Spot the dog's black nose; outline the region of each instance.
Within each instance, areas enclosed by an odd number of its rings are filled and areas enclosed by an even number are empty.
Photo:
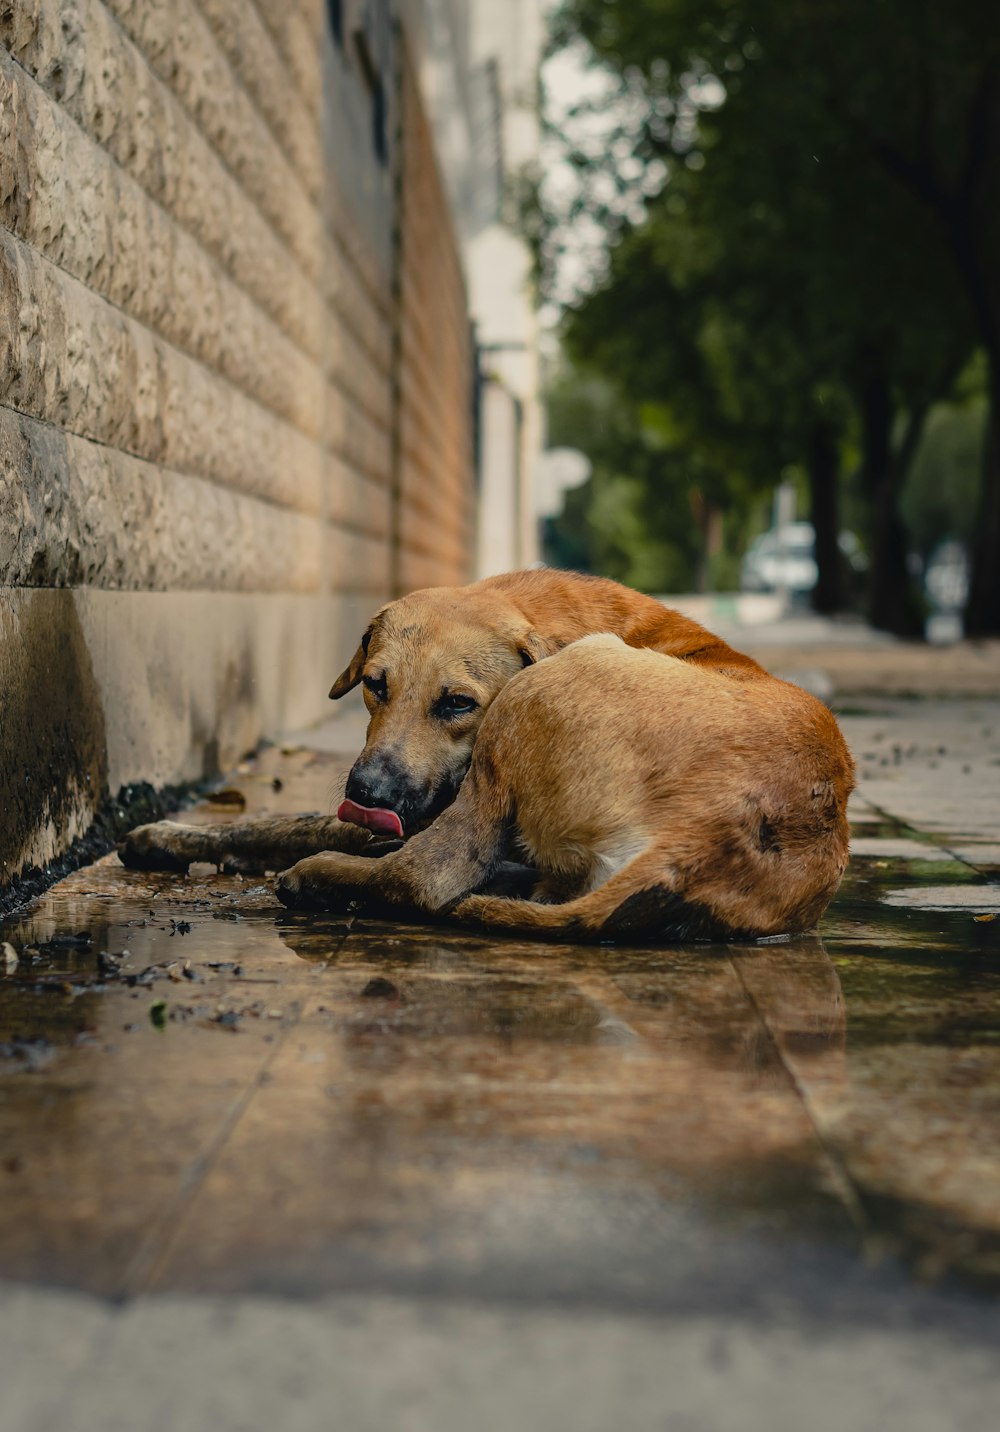
[[[372,808],[396,810],[400,800],[399,786],[384,762],[378,760],[362,764],[357,762],[351,771],[346,784],[345,793],[346,797],[360,805]]]

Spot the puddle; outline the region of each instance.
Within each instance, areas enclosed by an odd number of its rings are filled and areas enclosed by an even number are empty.
[[[937,911],[961,910],[975,913],[1000,912],[1000,886],[990,886],[969,883],[961,885],[928,885],[918,889],[906,888],[889,890],[882,896],[883,902],[890,906]]]
[[[101,1048],[107,1040],[147,1033],[183,1019],[210,1023],[224,1011],[259,1016],[267,986],[280,987],[276,972],[260,968],[262,950],[281,947],[271,917],[219,907],[216,901],[207,907],[94,898],[90,904],[74,900],[64,912],[52,895],[42,901],[42,911],[0,922],[0,941],[9,943],[18,955],[17,965],[0,978],[0,1072],[42,1067],[36,1050],[52,1054],[90,1046]]]
[[[667,948],[555,947],[448,930],[285,911],[268,884],[197,869],[186,879],[123,871],[113,858],[69,878],[0,929],[18,956],[13,969],[0,964],[0,1201],[0,1274],[124,1293],[156,1288],[325,1290],[359,1286],[653,1300],[706,1281],[761,1297],[794,1243],[802,1259],[836,1257],[857,1271],[862,1250],[887,1245],[912,1263],[981,1274],[1000,1229],[1000,922],[973,919],[997,889],[899,823],[878,818],[853,822],[861,849],[820,934],[779,944]],[[253,810],[286,798],[299,809],[325,806],[332,765],[307,753],[273,754],[233,783]]]

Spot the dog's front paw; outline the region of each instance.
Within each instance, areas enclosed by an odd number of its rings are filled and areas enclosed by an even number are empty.
[[[275,891],[282,903],[290,908],[329,908],[332,899],[338,892],[322,876],[322,867],[317,858],[304,858],[293,866],[277,875],[275,879]]]
[[[289,869],[281,872],[275,876],[274,883],[275,892],[280,901],[289,908],[296,908],[299,903],[300,882],[294,866]]]
[[[275,880],[275,892],[287,907],[330,910],[342,914],[366,913],[373,904],[381,905],[378,895],[371,887],[371,876],[380,864],[361,857],[329,851],[304,858],[288,869],[278,874]]]
[[[127,835],[117,848],[119,858],[125,866],[133,869],[170,871],[186,873],[193,857],[185,848],[185,827],[171,821],[161,821],[138,827]]]

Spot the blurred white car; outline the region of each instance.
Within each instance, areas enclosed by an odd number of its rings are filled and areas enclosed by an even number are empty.
[[[811,591],[817,581],[818,571],[814,555],[814,533],[812,524],[805,522],[793,522],[762,533],[750,545],[741,563],[741,586],[744,591],[805,593]]]
[[[814,553],[816,536],[810,522],[796,521],[766,531],[751,543],[741,563],[741,589],[750,592],[786,592],[792,595],[805,595],[813,589],[817,581],[818,571]],[[855,571],[865,570],[866,561],[855,533],[845,531],[840,534],[839,545],[849,567]]]
[[[964,545],[956,540],[949,540],[939,544],[930,557],[924,572],[924,585],[927,596],[934,609],[941,613],[957,613],[965,606],[968,596],[970,574],[969,559]]]

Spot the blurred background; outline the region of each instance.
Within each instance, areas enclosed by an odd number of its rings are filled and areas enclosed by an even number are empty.
[[[21,0],[0,10],[0,802],[12,815],[0,837],[0,885],[60,852],[103,811],[131,811],[129,791],[211,776],[265,738],[324,716],[328,687],[373,609],[399,592],[543,562],[606,574],[695,610],[759,622],[809,608],[905,637],[943,641],[1000,633],[1000,20],[982,0],[275,0]]]
[[[578,446],[591,460],[591,474],[547,521],[544,546],[550,560],[592,567],[649,590],[772,592],[827,613],[858,611],[877,627],[909,638],[1000,630],[1000,474],[995,425],[1000,397],[1000,24],[995,7],[972,0],[844,0],[835,4],[773,0],[567,0],[552,10],[543,82],[546,123],[542,160],[521,194],[547,319],[558,339],[545,380],[550,442]]]

